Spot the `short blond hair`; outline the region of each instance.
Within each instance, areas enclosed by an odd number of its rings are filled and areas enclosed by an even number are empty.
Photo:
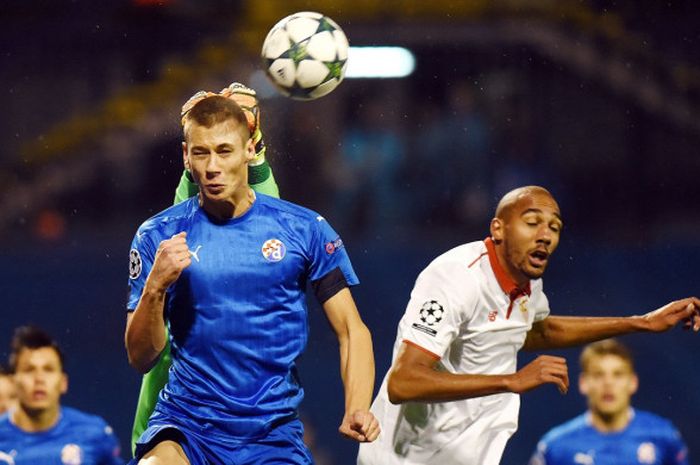
[[[235,122],[241,127],[241,131],[245,136],[244,140],[250,137],[247,118],[241,107],[234,101],[228,98],[218,95],[207,97],[195,104],[193,108],[189,110],[183,118],[184,123],[183,130],[186,141],[191,123],[210,128],[219,123],[230,120]]]
[[[615,339],[605,339],[587,345],[583,350],[580,356],[579,361],[581,370],[585,373],[589,369],[592,358],[601,357],[607,355],[613,355],[618,357],[625,361],[634,372],[634,361],[631,352],[626,346]]]

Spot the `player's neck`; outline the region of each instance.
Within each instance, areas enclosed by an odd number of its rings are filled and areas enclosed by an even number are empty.
[[[47,430],[54,426],[58,421],[60,416],[60,404],[46,409],[36,410],[26,409],[20,405],[11,412],[11,420],[14,425],[25,432],[38,432]]]
[[[600,412],[590,411],[591,424],[597,431],[604,433],[609,433],[623,430],[627,427],[633,416],[633,412],[631,406],[615,414],[607,415],[601,414]]]
[[[205,211],[209,214],[220,220],[226,220],[242,216],[251,208],[256,198],[254,191],[246,185],[241,189],[236,190],[231,198],[221,201],[207,201],[204,196],[200,196],[200,204]]]
[[[504,247],[496,245],[494,250],[498,262],[500,266],[510,280],[516,284],[518,288],[523,289],[527,286],[530,281],[528,277],[521,273],[514,267],[510,263],[505,254]]]

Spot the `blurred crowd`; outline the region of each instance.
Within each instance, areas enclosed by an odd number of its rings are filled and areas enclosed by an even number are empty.
[[[460,6],[459,17],[449,21],[440,16],[443,1],[411,21],[379,23],[385,32],[377,37],[370,9],[390,7],[378,4],[356,12],[374,28],[354,30],[354,22],[346,21],[355,45],[368,45],[398,32],[416,57],[416,71],[406,79],[348,79],[330,95],[314,102],[295,102],[279,96],[263,99],[263,126],[283,196],[330,215],[341,230],[359,234],[432,233],[458,228],[478,233],[498,197],[515,185],[534,183],[546,185],[561,201],[567,226],[573,233],[616,241],[652,242],[671,237],[686,243],[698,226],[691,199],[700,195],[697,179],[700,169],[694,148],[700,141],[694,104],[698,94],[689,32],[693,23],[682,7],[651,4],[640,10],[634,3],[545,4],[524,1]],[[2,33],[10,50],[0,76],[8,85],[8,110],[14,117],[2,129],[7,151],[0,159],[0,177],[9,197],[22,199],[3,205],[0,229],[18,232],[24,238],[28,226],[40,239],[61,240],[75,224],[103,230],[113,226],[114,214],[135,220],[168,204],[181,170],[177,107],[200,86],[218,89],[237,79],[253,86],[251,76],[260,71],[254,46],[245,42],[226,43],[233,16],[252,31],[268,27],[242,2],[212,2],[191,12],[177,2],[113,3],[105,10],[75,4],[66,10],[48,9],[35,16],[25,15],[21,2],[10,2],[13,21]],[[28,28],[50,29],[65,14],[64,32],[52,43],[19,33]],[[188,31],[200,29],[205,23],[215,45],[192,39]],[[503,30],[501,21],[510,18],[529,26]],[[650,31],[643,41],[626,29],[626,20],[632,28]],[[37,59],[48,45],[52,56]],[[85,41],[87,24],[91,40]]]

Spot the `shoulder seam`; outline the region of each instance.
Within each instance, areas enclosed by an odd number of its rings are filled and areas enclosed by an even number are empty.
[[[484,252],[475,259],[468,265],[468,268],[470,268],[475,264],[482,258],[488,254],[488,252]]]
[[[312,210],[285,200],[267,196],[270,199],[274,202],[266,202],[264,206],[268,207],[277,211],[292,215],[293,216],[309,220],[314,219],[322,215]]]

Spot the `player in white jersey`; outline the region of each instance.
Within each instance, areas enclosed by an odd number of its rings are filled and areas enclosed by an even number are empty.
[[[700,299],[693,297],[674,302],[641,316],[596,318],[551,316],[541,279],[550,256],[557,247],[563,223],[557,202],[545,188],[529,186],[510,191],[500,201],[490,227],[490,238],[457,247],[435,259],[418,277],[404,315],[399,324],[392,365],[371,408],[383,429],[375,443],[360,445],[358,465],[498,465],[508,439],[518,428],[519,394],[547,383],[555,384],[563,394],[570,386],[565,358],[543,355],[517,371],[516,358],[519,349],[535,350],[568,347],[631,332],[662,332],[682,322],[697,332],[700,328]]]

